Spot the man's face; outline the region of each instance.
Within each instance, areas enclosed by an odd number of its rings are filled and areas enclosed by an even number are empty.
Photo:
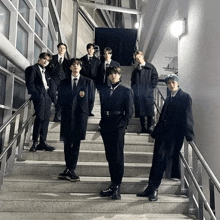
[[[64,55],[66,52],[66,46],[62,45],[60,45],[58,49],[58,53],[61,55]]]
[[[140,64],[144,63],[145,62],[144,59],[143,55],[139,54],[137,54],[135,58],[136,58],[136,61]]]
[[[70,66],[70,70],[72,71],[72,75],[75,77],[77,77],[79,73],[82,68],[79,63],[75,63]]]
[[[45,67],[49,64],[50,60],[50,57],[49,56],[45,56],[45,57],[40,59],[38,62],[41,66]]]
[[[167,84],[167,86],[171,92],[171,93],[175,93],[178,89],[179,83],[171,79],[170,79]]]
[[[111,60],[112,55],[113,54],[108,51],[105,51],[104,56],[105,60],[107,61]]]
[[[92,46],[86,51],[88,51],[88,55],[92,56],[94,54],[94,50],[95,51],[93,46]]]
[[[120,79],[121,75],[117,73],[113,73],[109,75],[109,80],[110,80],[112,84],[114,84],[120,81]]]

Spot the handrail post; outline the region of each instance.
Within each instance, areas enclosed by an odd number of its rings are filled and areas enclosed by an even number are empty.
[[[210,197],[210,206],[214,214],[215,214],[215,192],[214,185],[211,179],[209,179],[209,183]]]

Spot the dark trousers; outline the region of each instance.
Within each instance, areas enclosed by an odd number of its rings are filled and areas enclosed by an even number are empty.
[[[43,95],[42,93],[42,98],[39,100],[33,100],[34,107],[36,116],[33,128],[33,142],[37,142],[40,135],[40,142],[42,142],[46,141],[48,129],[50,113],[51,103],[51,99],[48,93],[46,91]]]
[[[62,115],[61,114],[61,108],[58,102],[57,97],[57,93],[59,85],[60,84],[58,84],[54,82],[53,82],[51,86],[52,87],[51,91],[52,95],[52,99],[51,97],[53,104],[54,102],[55,108],[55,114],[58,116]]]
[[[147,116],[147,127],[151,127],[152,125],[152,118],[154,117],[150,116]],[[141,127],[145,127],[145,116],[140,116],[140,119]]]
[[[101,132],[101,133],[105,148],[106,159],[107,159],[109,167],[109,171],[112,184],[119,185],[121,184],[124,172],[124,142],[125,128],[118,128],[114,130],[110,130],[103,128],[102,127]]]
[[[169,178],[172,177],[172,174],[177,175],[177,171],[179,167],[179,155],[181,148],[181,143],[177,145],[174,140],[164,140],[156,139],[155,142],[153,158],[152,165],[150,173],[149,182],[149,186],[154,187],[156,190],[160,185],[163,177],[165,169],[169,176]],[[173,176],[177,178],[181,176]]]
[[[79,137],[68,137],[64,142],[64,153],[65,157],[66,167],[71,170],[71,169],[75,170],[76,168],[77,163],[79,154],[80,144],[81,141]]]

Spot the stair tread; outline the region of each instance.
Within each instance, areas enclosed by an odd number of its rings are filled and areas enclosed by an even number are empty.
[[[41,220],[50,219],[57,220],[64,219],[85,220],[93,219],[96,220],[119,220],[117,219],[124,220],[154,220],[152,219],[159,220],[164,219],[171,220],[192,219],[196,219],[192,216],[190,216],[182,214],[139,214],[141,215],[135,214],[120,214],[104,213],[106,214],[100,213],[49,213],[41,213],[35,212],[31,213],[23,212],[13,212],[11,213],[1,212],[2,219],[18,220],[22,220],[26,219],[31,220],[37,220],[35,219]]]
[[[78,201],[89,202],[87,201],[99,202],[103,203],[109,201],[109,198],[104,198],[99,196],[99,193],[54,193],[34,192],[2,192],[1,195],[1,200],[3,201],[7,201],[11,200],[16,201],[27,200],[36,202],[37,200],[42,201],[61,201],[74,202]],[[172,203],[177,202],[182,203],[186,203],[188,202],[188,198],[184,195],[162,194],[160,194],[157,203],[167,203],[171,202]],[[122,194],[122,200],[116,202],[121,203],[125,203],[137,201],[143,201],[147,203],[150,202],[144,197],[138,197],[134,194]]]

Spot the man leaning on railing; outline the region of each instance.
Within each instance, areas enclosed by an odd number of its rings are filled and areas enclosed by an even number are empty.
[[[179,79],[177,75],[172,74],[165,77],[165,82],[171,93],[166,99],[161,112],[158,122],[153,131],[151,135],[155,140],[153,160],[151,169],[150,173],[148,187],[144,191],[137,194],[137,196],[144,197],[148,197],[150,201],[158,201],[158,189],[161,183],[164,171],[166,170],[166,176],[172,178],[180,178],[179,155],[181,149],[183,144],[184,136],[185,136],[187,141],[192,141],[194,137],[193,126],[192,105],[192,101],[190,96],[179,88]]]

